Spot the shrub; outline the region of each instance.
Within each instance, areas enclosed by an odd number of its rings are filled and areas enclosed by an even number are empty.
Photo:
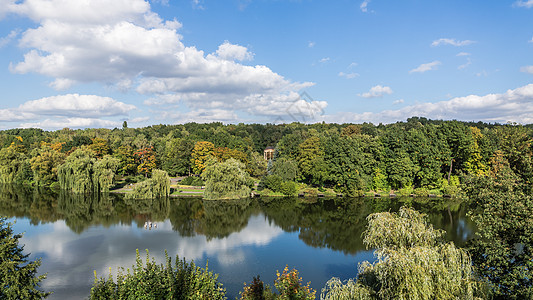
[[[189,176],[185,178],[180,182],[181,185],[198,186],[204,186],[204,181],[199,177],[191,176]]]
[[[261,280],[259,274],[256,278],[255,276],[252,281],[248,287],[245,282],[242,293],[240,291],[240,300],[274,300],[276,295],[272,291],[269,285],[264,285],[263,281]]]
[[[428,197],[429,195],[429,190],[426,188],[417,188],[414,190],[414,194],[419,197]]]
[[[280,188],[279,192],[283,193],[284,195],[291,196],[296,195],[297,191],[298,191],[296,182],[291,181],[284,181],[286,182],[282,182]]]
[[[264,186],[271,190],[275,192],[280,192],[282,181],[283,183],[281,176],[277,175],[269,175],[264,177],[263,176],[263,180]]]
[[[95,280],[90,295],[90,299],[214,299],[226,299],[225,294],[225,290],[218,281],[218,275],[208,271],[207,264],[205,269],[195,266],[193,262],[189,264],[184,260],[179,260],[177,255],[174,267],[165,250],[166,263],[158,265],[152,257],[151,261],[147,250],[146,264],[144,264],[137,249],[136,260],[136,265],[132,267],[132,272],[128,269],[124,275],[124,269],[120,268],[115,283],[110,273],[108,280],[104,278],[98,279],[95,271]]]
[[[311,300],[315,299],[315,294],[317,292],[310,287],[310,281],[306,286],[302,285],[302,279],[299,275],[299,272],[295,269],[289,270],[287,265],[281,274],[278,272],[276,272],[277,278],[274,284],[279,293],[278,299],[287,300]]]

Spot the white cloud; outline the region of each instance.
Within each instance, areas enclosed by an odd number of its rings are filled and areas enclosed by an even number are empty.
[[[249,66],[238,62],[252,60],[254,54],[245,47],[227,42],[222,43],[214,53],[207,54],[193,46],[184,45],[178,30],[182,26],[177,20],[165,21],[152,11],[149,2],[141,0],[118,0],[109,2],[105,0],[81,1],[59,0],[32,0],[14,1],[10,0],[1,11],[28,17],[35,21],[38,25],[23,32],[20,41],[21,46],[28,49],[22,61],[10,64],[10,70],[16,74],[36,73],[54,78],[49,86],[57,90],[65,90],[79,83],[102,83],[123,91],[134,91],[151,96],[145,104],[156,105],[168,102],[182,102],[192,110],[197,112],[200,107],[233,111],[260,111],[249,108],[255,104],[254,99],[270,99],[272,107],[284,107],[287,95],[297,94],[301,89],[312,86],[312,82],[292,82],[263,65]],[[193,4],[202,5],[202,1],[193,1]],[[246,98],[252,102],[242,105]],[[234,117],[225,114],[224,118]]]
[[[515,6],[520,7],[524,7],[529,8],[533,7],[533,0],[528,0],[526,1],[516,1],[514,4]]]
[[[366,13],[367,11],[368,13],[368,5],[371,0],[364,0],[360,5],[360,9],[361,11]]]
[[[520,68],[520,71],[523,72],[531,74],[533,74],[533,65],[531,66],[525,66]]]
[[[20,30],[18,29],[14,29],[16,30],[12,30],[7,36],[0,38],[0,48],[2,48],[6,46],[7,45],[20,34]]]
[[[41,115],[45,115],[90,117],[109,116],[127,115],[130,111],[135,109],[135,106],[123,103],[108,97],[103,97],[91,95],[67,94],[58,96],[48,97],[26,102],[19,106],[17,110]]]
[[[404,103],[404,99],[399,99],[397,100],[396,100],[391,104],[395,105]]]
[[[409,73],[424,73],[424,72],[436,69],[437,66],[441,65],[441,62],[439,61],[433,61],[433,62],[422,64],[416,68],[409,71]]]
[[[432,42],[431,46],[448,45],[456,46],[456,47],[460,46],[464,46],[469,45],[473,43],[475,43],[475,41],[467,40],[460,41],[455,39],[447,38],[441,38]]]
[[[88,118],[58,118],[54,119],[46,119],[42,121],[36,122],[21,123],[18,127],[25,128],[41,128],[47,130],[55,130],[63,128],[112,128],[121,126],[122,122],[108,120]]]
[[[415,116],[425,117],[433,119],[454,119],[468,121],[476,120],[488,122],[497,122],[501,123],[516,122],[524,124],[533,123],[533,84],[529,84],[500,94],[488,94],[483,96],[473,95],[454,98],[450,100],[432,103],[424,103],[407,106],[397,110],[387,110],[380,112],[348,113],[340,113],[333,115],[326,115],[321,117],[324,121],[333,122],[348,122],[355,123],[359,122],[390,123],[405,120],[410,117]]]
[[[357,77],[360,75],[357,73],[352,73],[354,72],[349,73],[339,72],[338,76],[347,78],[348,79],[352,79]]]
[[[459,70],[465,69],[467,67],[472,63],[470,58],[467,58],[467,62],[466,63],[459,66],[458,67]]]
[[[68,95],[63,95],[48,97],[26,102],[15,108],[0,109],[0,121],[5,122],[26,121],[19,126],[22,127],[37,127],[45,129],[58,129],[66,127],[78,128],[85,127],[115,127],[118,123],[114,121],[100,119],[103,117],[127,116],[129,112],[137,108],[133,105],[126,104],[107,97],[92,95],[66,94]],[[41,118],[47,118],[43,122]]]
[[[319,63],[325,63],[329,61],[330,61],[330,57],[326,57],[321,59],[320,58]]]
[[[457,56],[469,56],[472,54],[465,52],[461,52],[456,55]]]
[[[311,48],[313,48],[314,47],[316,43],[311,41],[308,42],[308,47]]]
[[[226,41],[219,46],[217,52],[216,50],[216,55],[220,58],[227,60],[248,61],[253,59],[254,53],[249,52],[247,48],[239,45],[235,45]]]
[[[390,87],[386,86],[377,85],[373,87],[368,92],[361,94],[357,94],[360,96],[366,98],[375,98],[382,97],[386,94],[389,95],[393,93],[392,89]]]
[[[357,66],[358,64],[355,62],[350,63],[347,68],[350,69]]]

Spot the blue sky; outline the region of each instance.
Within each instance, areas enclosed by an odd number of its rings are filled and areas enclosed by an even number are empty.
[[[19,127],[37,127],[49,130],[64,128],[121,127],[125,119],[131,127],[192,122],[252,123],[314,122],[389,123],[404,120],[412,116],[472,121],[533,123],[533,0],[505,1],[340,0],[336,1],[286,0],[183,0],[179,1],[107,0],[0,0],[0,129]]]

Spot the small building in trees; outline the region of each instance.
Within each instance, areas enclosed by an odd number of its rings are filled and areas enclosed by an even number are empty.
[[[274,147],[270,146],[269,146],[265,148],[264,153],[264,158],[265,160],[269,160],[273,159],[274,155]]]

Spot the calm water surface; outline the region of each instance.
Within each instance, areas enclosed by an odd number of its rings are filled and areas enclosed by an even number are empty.
[[[440,199],[329,199],[319,200],[290,198],[276,199],[251,199],[232,201],[203,201],[194,197],[153,201],[125,200],[115,195],[101,195],[97,197],[83,197],[13,186],[0,187],[0,214],[16,221],[14,232],[26,232],[20,242],[25,244],[25,251],[31,253],[31,259],[42,257],[41,273],[49,273],[42,284],[42,289],[55,292],[49,299],[83,299],[88,297],[96,270],[99,277],[109,275],[109,267],[114,275],[118,266],[130,267],[134,264],[136,248],[145,257],[145,248],[159,262],[163,262],[165,249],[173,257],[187,258],[203,268],[208,261],[209,269],[219,274],[219,279],[227,289],[229,299],[235,299],[245,282],[250,282],[254,276],[260,275],[262,280],[273,286],[276,270],[282,270],[286,265],[298,269],[305,282],[310,281],[318,296],[325,282],[333,276],[347,279],[356,276],[358,262],[374,259],[372,252],[363,247],[361,235],[366,225],[365,217],[372,212],[396,210],[403,205],[413,206],[427,214],[434,225],[447,231],[447,238],[460,246],[473,234],[473,225],[465,216],[465,209],[461,204]],[[152,222],[158,228],[144,229],[145,222]]]

